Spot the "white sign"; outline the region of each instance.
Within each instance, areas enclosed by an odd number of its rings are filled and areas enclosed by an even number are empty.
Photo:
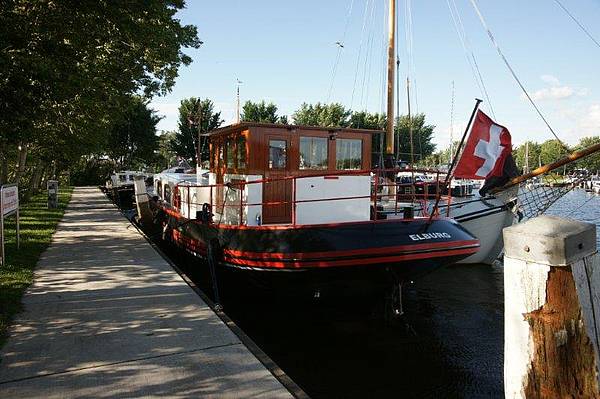
[[[18,187],[15,185],[11,185],[9,186],[3,186],[0,190],[0,194],[1,198],[0,201],[1,211],[4,217],[14,212],[18,209],[19,204],[18,197]]]

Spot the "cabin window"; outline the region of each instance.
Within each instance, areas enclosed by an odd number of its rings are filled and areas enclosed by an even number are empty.
[[[341,170],[359,170],[362,166],[362,140],[358,139],[336,139],[336,169]]]
[[[164,187],[164,194],[163,198],[166,202],[171,203],[171,189],[169,185],[167,183]]]
[[[284,140],[269,140],[269,169],[285,169],[287,164],[287,142]]]
[[[328,139],[320,137],[300,137],[300,156],[299,169],[328,169]]]
[[[125,182],[127,179],[126,175],[118,175],[120,183],[121,182]]]
[[[160,197],[162,198],[162,184],[160,180],[158,180],[157,183],[156,194]]]
[[[246,137],[242,135],[238,137],[237,146],[237,168],[240,169],[245,169],[246,167]]]
[[[234,146],[234,142],[232,140],[228,140],[225,142],[226,156],[226,164],[228,169],[232,169],[235,168],[235,164],[234,151],[235,150]]]

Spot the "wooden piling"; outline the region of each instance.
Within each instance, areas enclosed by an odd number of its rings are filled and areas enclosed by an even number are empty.
[[[504,263],[505,305],[505,353],[504,372],[505,398],[569,398],[573,397],[600,398],[598,375],[598,341],[600,326],[600,272],[596,250],[596,226],[591,224],[548,216],[541,216],[523,223],[504,229],[505,254]]]
[[[146,189],[145,180],[144,176],[136,176],[134,179],[134,188],[135,198],[138,216],[141,224],[144,225],[150,225],[152,220],[152,213],[149,204],[149,199],[148,194]]]

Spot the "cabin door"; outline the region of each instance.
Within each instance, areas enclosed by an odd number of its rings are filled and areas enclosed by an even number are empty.
[[[292,215],[292,179],[278,180],[264,183],[263,188],[263,199],[262,224],[280,224],[291,223]],[[271,179],[280,179],[290,175],[290,138],[282,135],[266,135],[264,148],[267,152],[266,157],[266,178]]]

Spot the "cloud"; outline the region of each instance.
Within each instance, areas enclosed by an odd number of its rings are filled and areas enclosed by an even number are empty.
[[[574,88],[568,85],[562,85],[559,79],[553,75],[548,74],[540,75],[540,79],[549,86],[530,93],[531,98],[534,100],[556,100],[554,101],[567,99],[575,96],[580,97],[585,96],[589,94],[589,88]],[[523,95],[520,97],[525,100],[527,96]]]
[[[531,98],[535,100],[560,100],[565,99],[571,97],[575,94],[575,90],[568,86],[554,86],[556,87],[545,88],[531,93]]]
[[[554,76],[549,74],[545,74],[540,76],[541,80],[553,86],[558,86],[560,85],[560,81]]]
[[[582,117],[579,122],[579,124],[582,128],[591,130],[590,133],[594,133],[597,135],[600,131],[600,104],[593,104],[588,107],[586,113]]]

